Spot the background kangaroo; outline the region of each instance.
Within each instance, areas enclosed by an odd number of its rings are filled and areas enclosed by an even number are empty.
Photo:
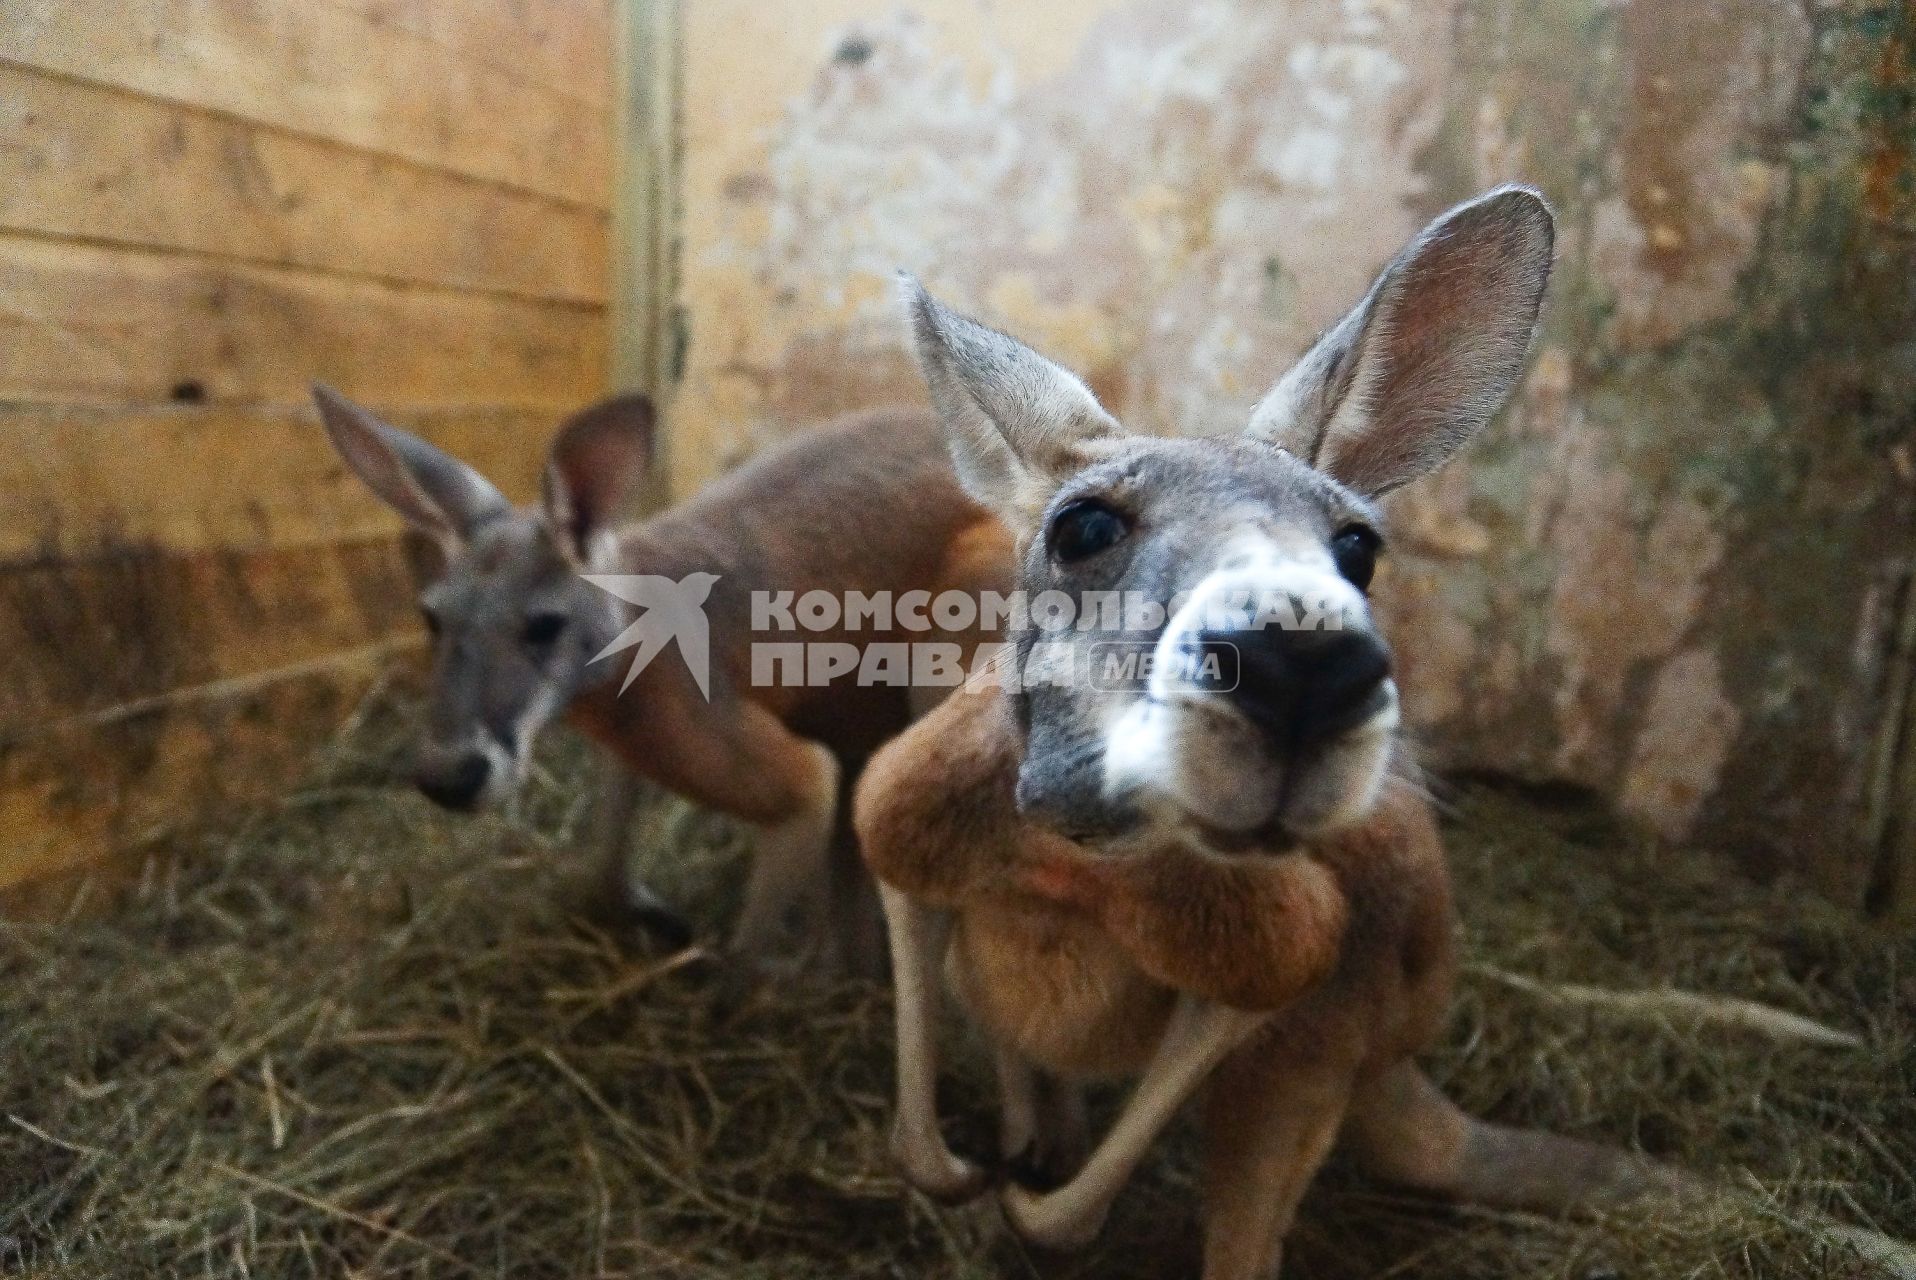
[[[461,810],[502,798],[520,784],[536,733],[562,711],[613,752],[621,766],[599,818],[606,897],[676,944],[690,936],[683,919],[627,871],[625,838],[641,777],[758,827],[757,854],[734,938],[740,950],[762,957],[778,939],[789,909],[809,891],[828,884],[837,940],[857,951],[856,905],[866,878],[850,848],[825,873],[841,792],[870,752],[909,720],[906,689],[858,686],[849,676],[818,687],[755,687],[751,679],[751,595],[758,590],[892,591],[995,584],[1008,569],[1009,535],[957,487],[930,416],[906,411],[874,413],[808,432],[760,457],[678,507],[638,524],[620,515],[650,459],[655,413],[644,396],[609,399],[569,419],[554,438],[538,507],[517,510],[477,471],[320,386],[314,392],[334,447],[374,492],[439,545],[445,570],[420,596],[433,641],[432,694],[416,779],[428,797]],[[581,574],[656,575],[708,593],[702,604],[710,635],[709,700],[680,654],[661,652],[620,692],[629,654],[590,661],[634,619],[631,608]],[[804,634],[806,640],[869,642],[917,638],[871,629]]]
[[[1023,591],[1134,591],[1179,606],[1166,621],[1120,633],[1158,658],[1149,675],[1098,688],[1081,679],[1022,688],[975,685],[944,704],[874,759],[859,790],[856,823],[891,925],[898,1025],[897,1157],[914,1185],[954,1200],[982,1192],[988,1170],[950,1152],[934,1114],[936,969],[943,962],[962,1003],[995,1044],[1004,1096],[1002,1147],[1015,1172],[1001,1203],[1020,1235],[1053,1248],[1088,1241],[1155,1135],[1194,1091],[1204,1091],[1205,1276],[1218,1280],[1274,1273],[1299,1196],[1338,1139],[1378,1175],[1416,1188],[1497,1204],[1551,1209],[1677,1184],[1673,1175],[1624,1152],[1474,1121],[1445,1100],[1411,1061],[1444,1024],[1455,967],[1449,879],[1431,810],[1397,739],[1398,697],[1366,595],[1384,533],[1378,499],[1445,462],[1500,406],[1524,366],[1551,263],[1553,219],[1535,193],[1509,187],[1441,216],[1386,269],[1367,296],[1256,407],[1247,432],[1228,438],[1156,439],[1127,435],[1076,378],[1010,338],[947,311],[909,280],[904,287],[921,362],[965,484],[1017,531]],[[1138,1072],[1142,1078],[1112,1129],[1080,1165],[1067,1081]],[[1110,631],[1015,635],[1019,658],[1079,676]],[[1329,620],[1311,629],[1266,625],[1269,600]],[[1231,653],[1235,685],[1178,658]],[[1048,1191],[1032,1173],[1069,1179]]]

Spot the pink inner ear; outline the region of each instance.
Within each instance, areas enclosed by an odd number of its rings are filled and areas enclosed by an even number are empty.
[[[584,519],[602,515],[602,506],[610,505],[622,496],[627,483],[624,477],[638,453],[629,442],[607,437],[596,437],[580,442],[555,462],[570,494]]]
[[[617,397],[586,409],[568,421],[555,441],[548,470],[546,499],[548,515],[575,553],[583,555],[590,535],[615,521],[646,471],[651,453],[654,413],[650,400],[642,395]]]
[[[1492,201],[1463,210],[1437,234],[1419,246],[1388,287],[1364,337],[1362,359],[1371,366],[1363,388],[1366,429],[1327,441],[1326,469],[1360,491],[1380,495],[1437,467],[1496,412],[1521,374],[1529,350],[1549,270],[1550,226],[1529,216],[1509,216]]]
[[[458,538],[487,513],[504,506],[504,499],[471,468],[412,435],[391,426],[328,387],[316,383],[313,393],[329,438],[344,461],[374,493],[416,527],[440,538]]]

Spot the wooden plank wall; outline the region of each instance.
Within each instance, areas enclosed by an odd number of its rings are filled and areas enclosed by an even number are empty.
[[[395,524],[333,460],[306,397],[310,380],[322,378],[481,464],[515,497],[530,496],[547,434],[560,416],[604,389],[613,120],[611,0],[534,4],[455,0],[0,0],[0,672],[0,887],[126,847],[282,784],[317,736],[347,713],[382,660],[414,642],[415,568]]]

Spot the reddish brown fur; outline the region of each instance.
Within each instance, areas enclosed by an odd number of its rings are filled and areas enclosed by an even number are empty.
[[[653,662],[621,696],[616,683],[601,685],[573,703],[572,718],[639,774],[706,806],[764,825],[788,818],[810,796],[812,766],[793,746],[800,739],[818,740],[855,765],[908,721],[905,689],[859,686],[847,676],[816,688],[758,687],[751,681],[751,646],[755,640],[870,643],[936,638],[899,629],[755,635],[750,627],[750,596],[756,591],[887,592],[1004,589],[1011,558],[1010,533],[957,487],[933,421],[925,413],[898,410],[871,413],[831,425],[757,460],[624,536],[620,559],[667,578],[702,570],[720,575],[705,605],[710,624],[713,692],[709,705],[681,662]],[[796,531],[833,529],[830,540],[807,538]]]
[[[956,672],[983,631],[950,637],[906,626],[908,600],[1005,586],[1012,552],[1008,531],[958,487],[935,420],[921,411],[877,411],[797,434],[676,508],[638,526],[620,526],[618,514],[649,467],[656,414],[645,396],[617,396],[574,414],[554,435],[537,506],[519,511],[477,470],[321,386],[314,390],[324,426],[342,459],[378,496],[441,548],[446,566],[420,598],[434,641],[434,688],[414,776],[428,796],[457,809],[497,800],[524,776],[531,740],[561,706],[620,761],[596,815],[607,904],[675,941],[689,939],[689,926],[626,870],[627,830],[636,800],[633,774],[763,828],[734,942],[760,959],[781,947],[790,907],[827,884],[841,957],[857,963],[857,905],[871,889],[842,835],[842,790],[876,746],[907,723],[919,690],[862,679],[867,671],[809,671],[809,656],[867,656],[870,644],[896,646],[882,656],[922,655],[922,641],[958,641],[942,658]],[[657,598],[631,611],[614,602],[657,589],[661,578],[689,594],[672,608],[700,608],[681,660],[650,661],[667,641],[642,634]],[[814,591],[841,605],[854,590],[893,616],[880,628],[866,610],[826,632],[802,630],[807,614],[788,605]],[[787,603],[784,635],[753,615],[759,597]],[[779,643],[799,664],[754,669],[758,643]],[[635,641],[642,643],[629,676],[610,657]]]
[[[753,683],[751,649],[755,641],[848,642],[857,645],[951,639],[970,651],[983,633],[951,637],[900,629],[754,634],[750,609],[753,592],[889,592],[1004,589],[1012,547],[1005,527],[958,489],[932,419],[920,411],[872,412],[828,425],[764,454],[679,507],[622,534],[618,559],[634,571],[676,578],[695,571],[719,574],[705,605],[710,627],[711,698],[707,700],[682,662],[652,662],[622,694],[614,682],[586,690],[568,708],[572,721],[610,750],[625,768],[696,803],[772,830],[811,825],[823,807],[837,807],[870,752],[908,723],[913,708],[906,688],[860,686],[849,673],[819,688]],[[735,937],[746,950],[764,953],[769,943],[765,930],[795,895],[825,889],[822,941],[841,965],[860,972],[877,968],[880,942],[863,872],[849,848],[810,851],[812,840],[831,838],[829,818],[823,828],[761,853]],[[602,875],[608,902],[630,902],[617,814]],[[840,764],[834,779],[813,745],[827,746]],[[659,919],[657,910],[640,906],[640,918]]]
[[[1064,1249],[1089,1241],[1156,1135],[1196,1090],[1205,1093],[1206,1277],[1237,1280],[1268,1273],[1306,1185],[1340,1135],[1378,1173],[1420,1188],[1498,1203],[1554,1208],[1671,1184],[1665,1175],[1622,1153],[1496,1128],[1464,1117],[1423,1078],[1411,1060],[1440,1030],[1454,981],[1451,892],[1435,821],[1393,738],[1400,706],[1366,596],[1382,494],[1437,468],[1490,418],[1522,371],[1548,275],[1554,224],[1536,192],[1505,187],[1450,210],[1405,248],[1362,301],[1271,389],[1241,441],[1129,438],[1072,375],[1017,341],[944,308],[911,279],[901,284],[921,362],[962,478],[1030,539],[1019,582],[1027,590],[1123,590],[1193,602],[1164,624],[1152,651],[1169,660],[1226,643],[1282,674],[1192,689],[1156,675],[1128,690],[1044,681],[1010,695],[994,686],[966,690],[882,751],[865,774],[854,815],[892,930],[900,1080],[892,1149],[913,1185],[951,1200],[979,1193],[989,1172],[949,1150],[936,1116],[935,968],[942,958],[960,998],[994,1041],[1004,1107],[999,1150],[1018,1167],[1024,1151],[1059,1152],[1034,1066],[1068,1077],[1137,1073],[1138,1083],[1106,1135],[1063,1185],[1038,1193],[1020,1178],[998,1193],[1011,1225],[1029,1241]],[[1297,599],[1305,590],[1344,602],[1346,636],[1309,643],[1193,612],[1235,590]],[[1344,703],[1348,720],[1325,719],[1307,695]],[[1079,845],[1053,831],[1100,832]]]
[[[973,1009],[994,1032],[1020,1040],[1020,1027],[1037,1026],[1067,1041],[1131,1039],[1061,994],[1089,990],[1125,993],[1109,1003],[1130,1011],[1178,990],[1243,1009],[1277,1010],[1308,994],[1342,1003],[1358,998],[1381,1011],[1353,1049],[1361,1060],[1399,1058],[1422,1047],[1440,1023],[1452,975],[1447,874],[1428,808],[1409,784],[1392,784],[1371,820],[1307,849],[1220,857],[1165,839],[1133,854],[1101,855],[1017,818],[1011,801],[1021,744],[998,690],[976,687],[951,698],[873,758],[857,794],[855,822],[868,863],[880,879],[928,902],[957,910],[960,981],[987,1006]],[[1025,1043],[1034,1060],[1069,1074],[1076,1068]],[[1143,1054],[1112,1068],[1135,1071]],[[1414,1012],[1428,1005],[1441,1010],[1434,1018]]]
[[[1338,1136],[1377,1174],[1428,1191],[1504,1205],[1553,1209],[1669,1185],[1664,1172],[1617,1151],[1475,1122],[1442,1098],[1410,1061],[1438,1035],[1449,1007],[1455,970],[1451,888],[1429,802],[1400,768],[1365,822],[1300,848],[1218,856],[1167,839],[1138,853],[1098,853],[1018,819],[1012,792],[1023,744],[999,689],[969,688],[926,716],[872,760],[857,791],[855,823],[865,857],[879,880],[957,915],[948,964],[958,997],[989,1034],[1069,1078],[1135,1073],[1155,1050],[1176,992],[1273,1015],[1215,1069],[1205,1090],[1207,1275],[1259,1275],[1272,1264],[1294,1199]]]

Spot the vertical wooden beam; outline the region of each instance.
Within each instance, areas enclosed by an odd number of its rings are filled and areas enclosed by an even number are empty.
[[[612,375],[615,388],[648,392],[661,410],[661,423],[654,462],[639,509],[656,510],[669,500],[670,410],[680,359],[678,300],[680,106],[682,95],[681,0],[615,0],[615,143],[610,304]]]

